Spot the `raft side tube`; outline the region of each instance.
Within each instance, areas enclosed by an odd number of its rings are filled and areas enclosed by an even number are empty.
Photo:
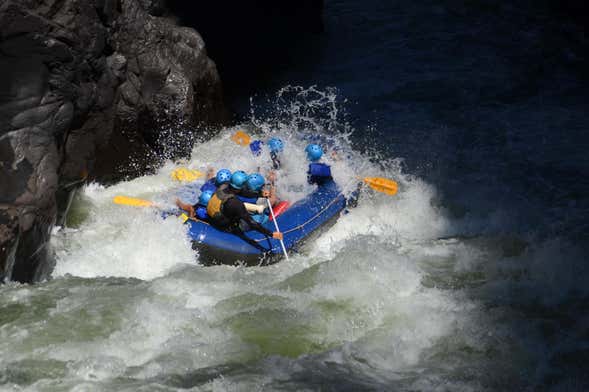
[[[277,261],[283,256],[280,242],[253,230],[239,235],[219,230],[205,222],[197,220],[190,220],[188,233],[193,241],[193,248],[198,249],[200,255],[199,259],[204,265],[217,264],[238,264],[242,262],[248,265],[266,265]],[[335,223],[346,206],[346,200],[335,183],[331,181],[318,187],[314,192],[285,209],[276,219],[284,238],[284,243],[287,250],[295,250],[313,234],[313,238]],[[274,232],[273,222],[267,222],[264,226]]]

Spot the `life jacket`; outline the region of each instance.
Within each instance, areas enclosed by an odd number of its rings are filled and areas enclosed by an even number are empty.
[[[312,184],[322,184],[332,179],[330,166],[326,164],[322,163],[318,163],[314,162],[309,164],[309,168],[307,173],[308,175],[308,182]]]
[[[254,156],[260,156],[262,152],[262,148],[263,142],[259,140],[254,140],[256,141],[251,142],[249,146],[249,147],[251,151]]]
[[[240,195],[237,195],[237,198],[241,201],[245,203],[247,203],[256,204],[257,202],[258,197],[248,197]]]
[[[261,224],[268,222],[269,218],[269,216],[263,213],[261,214],[256,214],[252,215],[252,219]]]
[[[209,191],[216,192],[217,188],[216,184],[215,183],[215,179],[213,178],[204,183],[201,187],[200,190],[202,192]]]
[[[245,188],[241,190],[237,196],[238,199],[243,202],[246,203],[256,204],[259,197],[261,197],[261,191],[256,192]]]
[[[207,211],[207,207],[201,205],[197,205],[196,211],[195,213],[198,219],[205,220],[209,217]]]
[[[229,185],[223,183],[217,190],[210,199],[208,203],[206,211],[208,215],[211,219],[213,223],[221,227],[228,226],[231,224],[230,220],[224,216],[223,211],[223,206],[226,201],[236,196],[232,193],[227,191]]]

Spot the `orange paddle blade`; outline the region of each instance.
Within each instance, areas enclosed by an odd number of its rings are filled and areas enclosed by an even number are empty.
[[[235,133],[235,134],[231,136],[231,140],[235,142],[235,143],[243,146],[247,146],[250,144],[251,140],[249,136],[244,132],[240,130]]]
[[[113,198],[113,202],[116,204],[132,206],[139,207],[147,207],[156,206],[156,204],[150,201],[141,199],[118,195]]]
[[[367,184],[374,190],[378,192],[384,193],[388,195],[395,195],[398,190],[398,184],[394,181],[389,179],[377,177],[367,177],[362,180]]]

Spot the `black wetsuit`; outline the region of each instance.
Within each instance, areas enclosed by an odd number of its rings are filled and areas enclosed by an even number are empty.
[[[261,193],[259,190],[258,192],[249,190],[250,189],[242,189],[239,194],[239,196],[240,196],[247,199],[256,199],[256,200],[260,197],[262,197]],[[255,203],[255,201],[252,202]]]
[[[223,214],[229,221],[233,223],[231,227],[238,228],[243,231],[247,231],[253,229],[271,237],[273,233],[255,221],[247,211],[243,203],[235,197],[233,197],[224,202],[222,210]],[[243,222],[248,226],[244,227]]]
[[[322,163],[317,162],[313,162],[309,164],[309,168],[307,174],[307,179],[309,184],[313,184],[322,185],[328,182],[333,180],[331,174],[331,170],[329,165]]]

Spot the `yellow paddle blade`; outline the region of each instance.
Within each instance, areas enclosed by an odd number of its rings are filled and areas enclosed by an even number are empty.
[[[119,195],[113,198],[113,202],[116,204],[132,206],[139,207],[144,207],[157,206],[153,202],[146,200]]]
[[[171,177],[175,180],[182,182],[190,182],[194,181],[203,176],[203,173],[197,170],[193,170],[186,168],[182,167],[177,169],[176,169],[171,173]]]
[[[231,136],[231,140],[233,141],[237,144],[244,146],[248,146],[251,142],[251,138],[244,132],[240,130],[235,133],[235,134]]]
[[[189,216],[184,213],[182,213],[179,217],[182,222],[183,223],[185,223],[188,219],[189,221]]]
[[[362,180],[371,187],[375,191],[384,193],[388,195],[395,195],[398,190],[398,184],[394,181],[389,179],[377,177],[367,177]]]

